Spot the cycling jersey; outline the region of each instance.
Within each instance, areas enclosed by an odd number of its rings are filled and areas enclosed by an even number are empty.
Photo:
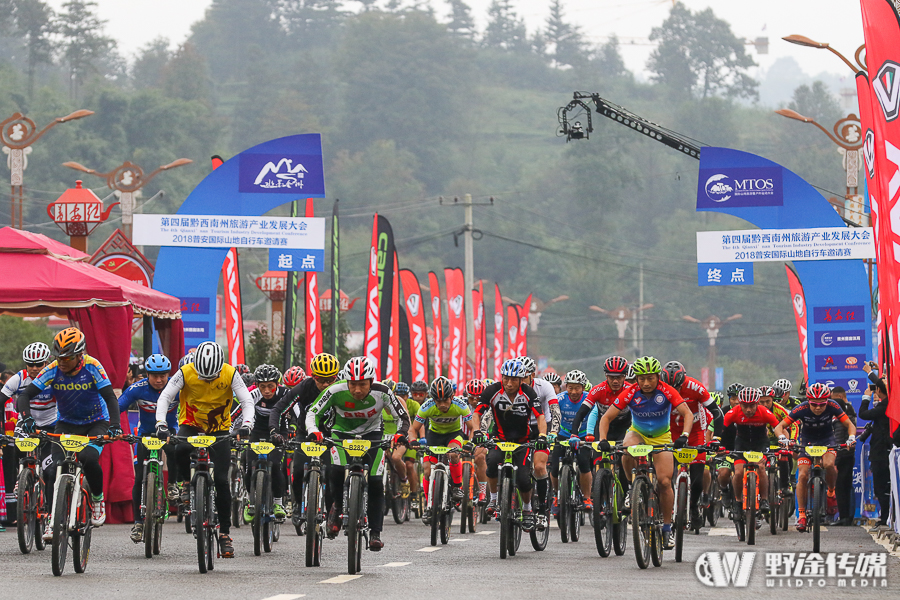
[[[638,385],[634,385],[616,398],[613,405],[620,410],[630,406],[632,414],[632,428],[646,438],[653,438],[661,436],[670,431],[670,414],[673,408],[683,403],[683,399],[675,389],[667,384],[660,381],[655,390],[648,394],[644,394]]]
[[[142,436],[154,433],[156,429],[156,415],[157,403],[162,390],[156,390],[149,384],[149,380],[145,378],[135,383],[126,389],[118,399],[119,411],[126,411],[132,404],[137,403],[139,414],[139,424],[138,435]],[[177,429],[177,414],[178,404],[174,403],[169,407],[166,417],[167,424],[172,430]]]
[[[548,430],[554,433],[558,425],[553,418],[555,409],[551,408],[557,395],[551,383],[541,378],[535,377],[531,386],[535,393],[541,405],[541,411],[544,415]],[[536,416],[532,416],[530,422],[531,429],[536,429],[537,423]]]
[[[217,377],[209,382],[199,377],[193,363],[188,363],[179,369],[169,380],[158,400],[156,415],[157,422],[165,422],[169,406],[178,394],[180,402],[178,420],[180,426],[186,426],[208,433],[218,433],[230,431],[231,423],[231,407],[236,396],[242,407],[242,427],[251,428],[254,416],[254,401],[243,380],[232,365],[225,364]]]
[[[521,443],[526,442],[536,425],[532,426],[531,421],[532,417],[536,420],[544,413],[541,403],[532,387],[522,384],[512,399],[506,394],[501,382],[496,382],[486,387],[475,410],[480,416],[490,411],[496,431],[496,435],[500,440]]]
[[[834,400],[828,400],[824,411],[818,416],[813,413],[808,401],[801,404],[792,410],[785,419],[786,424],[801,423],[800,438],[804,445],[830,445],[833,441],[833,428],[832,421],[837,420],[844,423],[850,419]]]
[[[290,390],[283,386],[278,385],[273,395],[270,399],[266,399],[258,388],[254,386],[250,393],[254,403],[254,410],[253,423],[251,428],[257,437],[263,438],[267,437],[270,430],[269,425],[270,417],[278,402],[285,397]],[[234,429],[243,411],[240,404],[232,412],[231,417],[233,424],[231,429]]]
[[[57,422],[57,411],[56,402],[52,388],[48,387],[42,391],[30,401],[31,414],[38,428],[49,428]],[[28,375],[26,369],[22,370],[12,375],[5,383],[0,391],[0,404],[5,404],[7,400],[11,399],[15,400],[19,395],[25,391],[32,380]]]
[[[581,417],[586,417],[587,421],[586,430],[588,434],[596,436],[599,420],[612,404],[614,400],[633,384],[626,383],[616,392],[610,388],[608,381],[604,381],[590,390],[577,415],[572,427],[579,427]],[[631,414],[630,409],[626,407],[610,424],[607,439],[618,440],[622,439],[631,423]]]
[[[789,411],[779,403],[773,401],[771,411],[780,422],[789,415]],[[795,424],[793,424],[785,428],[785,434],[792,440],[797,440],[799,427]],[[773,443],[777,443],[777,438],[772,427],[767,427],[768,437],[769,441]]]
[[[551,402],[559,407],[560,417],[559,435],[565,437],[569,437],[573,434],[572,430],[576,415],[588,396],[588,392],[582,392],[581,396],[574,401],[568,392],[561,392]],[[577,431],[578,436],[583,438],[588,430],[585,423]]]
[[[307,412],[305,424],[307,431],[311,433],[319,432],[317,417],[332,408],[334,413],[333,433],[346,434],[355,436],[376,433],[380,435],[383,429],[382,410],[386,408],[392,412],[398,424],[398,433],[406,436],[410,425],[410,418],[404,406],[388,387],[378,382],[373,382],[369,394],[361,400],[356,400],[350,392],[347,381],[341,381],[324,390]]]
[[[384,435],[394,435],[397,431],[397,422],[391,412],[387,409],[383,409],[382,414],[384,430]],[[407,412],[410,416],[417,415],[421,407],[421,405],[416,401],[410,398],[409,397],[406,401]]]
[[[315,383],[313,378],[309,377],[293,388],[287,391],[283,398],[277,403],[269,416],[268,426],[270,430],[274,429],[284,432],[293,415],[296,419],[298,427],[298,435],[306,437],[305,420],[308,407],[313,404],[321,393]]]
[[[428,429],[436,433],[445,434],[461,431],[463,423],[468,423],[472,417],[472,412],[467,402],[459,397],[454,397],[447,412],[441,412],[434,400],[430,398],[420,407],[415,416],[417,422],[424,425],[428,420]]]
[[[61,371],[55,361],[46,366],[32,383],[36,389],[34,394],[28,393],[29,405],[32,399],[40,392],[50,389],[57,400],[58,421],[75,425],[85,425],[100,421],[111,421],[111,404],[117,409],[118,405],[112,392],[112,385],[102,365],[95,358],[84,354],[81,366],[74,375],[69,375]],[[118,424],[118,409],[113,417]],[[109,392],[103,392],[104,388],[109,388]],[[106,395],[114,399],[111,403]]]
[[[725,415],[723,424],[726,428],[733,424],[735,425],[735,434],[734,449],[740,451],[746,450],[763,451],[768,445],[767,427],[773,427],[779,424],[778,418],[770,411],[761,405],[757,405],[756,410],[752,416],[746,416],[740,405],[736,406]]]

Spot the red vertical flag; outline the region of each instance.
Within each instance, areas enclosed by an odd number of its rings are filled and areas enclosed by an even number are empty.
[[[807,310],[804,291],[801,283],[795,271],[790,266],[785,265],[786,274],[788,279],[792,305],[794,310],[795,320],[797,328],[800,351],[800,357],[802,362],[804,377],[809,382],[808,354],[807,315]]]
[[[465,321],[464,300],[465,286],[463,272],[458,268],[451,269],[447,268],[444,273],[447,293],[448,317],[448,324],[450,343],[450,350],[448,378],[459,386],[464,385],[465,371]]]
[[[508,353],[507,358],[514,358],[520,355],[518,353],[519,319],[518,312],[519,304],[512,304],[507,307],[507,329],[508,339],[507,343],[508,349]]]
[[[532,299],[532,295],[529,295],[524,305],[517,308],[519,324],[518,343],[517,356],[526,356],[528,351],[527,342],[529,316]]]
[[[319,307],[319,299],[317,283],[317,273],[311,271],[304,274],[305,301],[306,340],[306,361],[307,373],[313,358],[322,352],[322,346],[323,338]],[[308,198],[306,202],[305,217],[314,217],[313,198]],[[293,336],[293,330],[288,334]]]
[[[224,296],[224,309],[226,317],[226,335],[229,349],[228,358],[229,364],[241,364],[245,362],[240,281],[237,248],[230,248],[223,264]]]
[[[389,336],[388,359],[385,377],[386,377],[396,382],[400,380],[400,335],[399,312],[399,287],[400,283],[398,271],[398,263],[396,251],[393,254],[393,273],[391,295],[390,300],[392,309]]]
[[[484,377],[482,371],[483,367],[481,358],[482,356],[482,335],[484,323],[484,314],[482,298],[482,293],[480,289],[471,290],[473,306],[473,324],[474,330],[473,334],[474,350],[474,376],[479,379]]]
[[[409,324],[410,336],[409,345],[411,356],[412,377],[413,381],[428,381],[428,359],[425,312],[419,283],[415,274],[411,270],[403,269],[399,273],[404,295],[403,303],[406,311]]]
[[[429,284],[431,300],[433,323],[434,353],[434,378],[442,376],[443,354],[442,319],[441,314],[441,295],[438,277],[434,272],[429,272]]]
[[[494,323],[494,335],[493,339],[494,343],[493,362],[494,362],[493,377],[496,380],[500,380],[500,373],[504,357],[503,355],[504,341],[504,321],[502,297],[499,289],[499,285],[495,283]]]
[[[380,366],[381,348],[380,315],[380,310],[378,294],[377,259],[377,234],[378,218],[376,213],[373,223],[372,239],[369,258],[369,270],[366,297],[366,311],[364,345],[364,354],[375,367],[376,379],[381,380],[381,370]]]

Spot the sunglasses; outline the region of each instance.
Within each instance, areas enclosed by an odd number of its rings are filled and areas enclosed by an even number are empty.
[[[335,381],[337,376],[325,377],[314,376],[313,379],[317,382],[323,384],[329,384]]]
[[[812,406],[821,407],[827,405],[827,401],[821,402],[814,402],[810,401],[809,404]]]

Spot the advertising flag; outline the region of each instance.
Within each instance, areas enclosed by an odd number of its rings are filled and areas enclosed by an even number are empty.
[[[300,287],[300,281],[297,272],[290,269],[287,273],[286,298],[284,312],[285,330],[283,338],[283,361],[282,368],[285,372],[293,363],[293,359],[295,352],[295,338],[294,333],[298,310],[298,287]],[[290,217],[297,217],[299,208],[297,200],[291,202],[291,208]]]
[[[314,357],[322,352],[322,343],[323,339],[321,321],[319,309],[319,301],[317,277],[317,272],[307,271],[304,276],[305,280],[305,294],[306,306],[305,310],[306,322],[306,350],[305,354],[306,360],[306,369],[308,373],[310,364]],[[307,198],[305,216],[314,218],[313,198]],[[290,329],[290,337],[293,337],[293,329]]]
[[[528,351],[527,344],[528,326],[530,309],[532,301],[532,295],[529,295],[526,300],[524,306],[517,307],[519,322],[518,347],[517,352],[517,356],[526,356]]]
[[[394,251],[392,263],[392,283],[390,293],[391,320],[390,325],[390,333],[388,339],[387,368],[385,376],[395,382],[400,381],[400,334],[399,309],[399,283],[397,254]]]
[[[499,285],[495,283],[494,322],[494,334],[493,338],[494,344],[493,360],[494,364],[493,373],[493,379],[500,380],[500,372],[503,361],[504,335],[504,321],[502,297],[499,289]]]
[[[465,321],[464,298],[465,287],[463,271],[458,268],[448,268],[444,270],[447,294],[448,322],[450,348],[448,378],[459,386],[464,384],[465,372]]]
[[[391,226],[385,217],[376,214],[377,232],[376,244],[377,256],[377,282],[379,309],[380,332],[381,336],[380,347],[380,358],[379,363],[382,375],[378,378],[388,377],[386,367],[391,368],[396,365],[388,365],[391,348],[390,340],[392,335],[391,326],[395,321],[393,295],[394,275],[393,262],[395,251],[394,238]]]
[[[803,372],[807,382],[811,381],[809,377],[808,354],[807,306],[802,285],[795,271],[789,266],[785,264],[785,269],[789,284],[789,290],[797,328],[800,351],[800,356],[803,368]]]
[[[376,379],[381,380],[381,340],[379,294],[378,285],[378,253],[377,249],[378,233],[378,218],[377,213],[373,220],[372,238],[369,256],[369,269],[366,296],[366,310],[364,344],[364,354],[375,368]]]
[[[441,305],[441,296],[438,277],[434,272],[429,272],[429,283],[433,322],[434,352],[434,378],[442,376],[443,354],[443,341],[442,328]]]
[[[331,253],[332,259],[331,298],[333,299],[331,306],[331,353],[337,356],[339,344],[339,314],[340,310],[339,301],[340,295],[339,258],[339,200],[336,199],[333,206],[332,229],[332,249]]]
[[[425,312],[419,283],[415,274],[406,268],[399,272],[403,290],[403,303],[409,326],[409,352],[411,364],[411,381],[428,381],[428,360]]]
[[[516,304],[507,305],[507,327],[508,341],[507,339],[508,354],[507,358],[513,358],[519,356],[518,352],[519,346],[518,342],[519,330],[519,310],[520,306]]]
[[[223,264],[224,293],[226,321],[226,334],[228,345],[228,364],[241,364],[245,362],[240,280],[237,248],[230,248]]]
[[[473,322],[474,332],[473,331],[474,351],[474,369],[475,377],[480,379],[484,377],[483,372],[483,363],[482,359],[483,347],[484,312],[481,285],[478,289],[472,289],[473,314],[474,316]]]

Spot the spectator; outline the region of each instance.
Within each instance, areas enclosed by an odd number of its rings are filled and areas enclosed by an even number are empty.
[[[882,379],[872,375],[872,366],[866,364],[863,368],[870,375],[870,379],[877,382],[869,385],[861,401],[859,414],[860,418],[871,421],[871,433],[869,439],[869,456],[874,492],[880,506],[880,516],[879,525],[886,525],[888,516],[890,512],[890,476],[889,457],[892,445],[889,419],[886,414],[888,399],[887,389]]]
[[[840,518],[834,523],[838,526],[851,526],[855,512],[854,503],[853,472],[855,460],[855,448],[837,450],[835,465],[837,469],[836,492],[836,504]],[[835,386],[831,393],[831,399],[838,403],[850,419],[852,423],[856,426],[857,416],[852,404],[847,401],[846,390],[840,386]],[[838,421],[833,422],[835,444],[846,444],[848,437],[848,430]],[[829,512],[831,512],[831,502],[833,498],[829,497]]]

